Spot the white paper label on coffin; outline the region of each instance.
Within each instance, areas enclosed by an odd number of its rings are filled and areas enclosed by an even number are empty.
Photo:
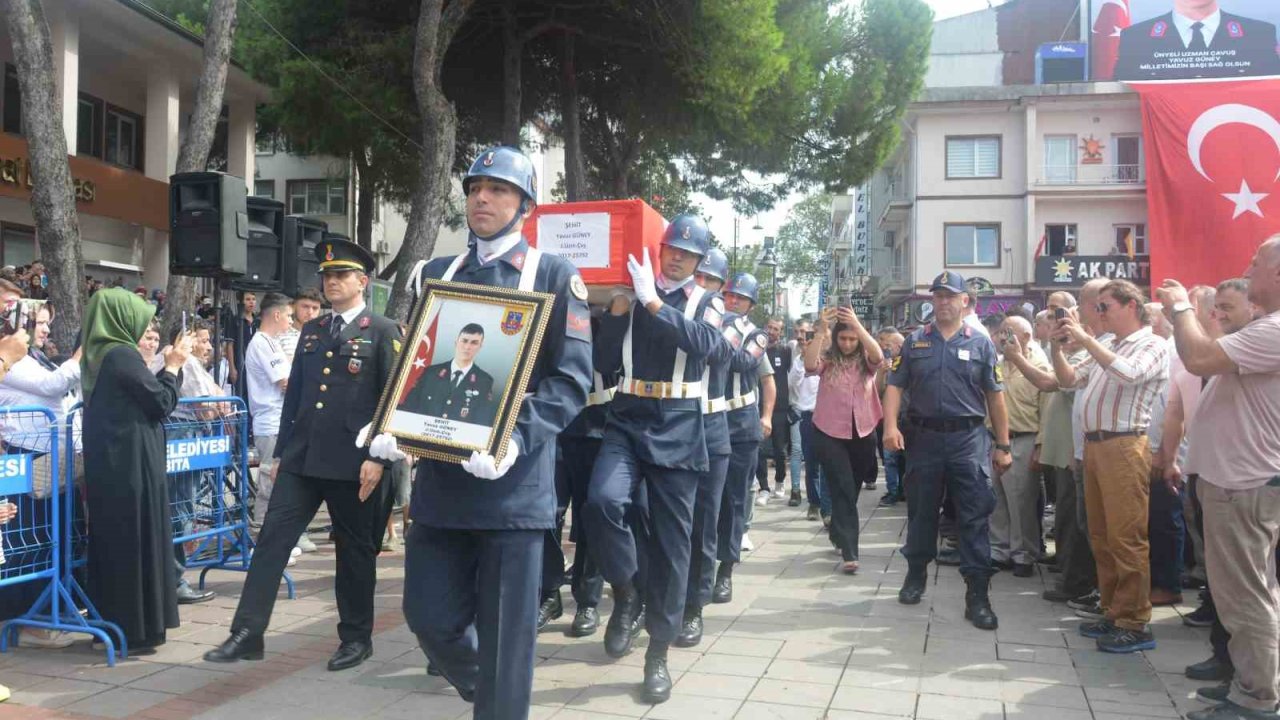
[[[610,267],[610,243],[611,215],[607,213],[541,214],[537,219],[538,247],[545,252],[565,258],[580,269],[606,269]]]

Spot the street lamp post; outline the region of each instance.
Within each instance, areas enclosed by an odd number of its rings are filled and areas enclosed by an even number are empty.
[[[777,273],[778,261],[774,245],[774,238],[767,235],[764,239],[762,254],[757,263],[758,267],[770,268],[773,279],[773,291],[770,306],[770,315],[777,315],[777,295],[778,283]]]

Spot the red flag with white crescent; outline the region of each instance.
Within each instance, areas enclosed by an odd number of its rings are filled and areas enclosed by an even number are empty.
[[[1095,4],[1100,6],[1092,30],[1090,41],[1092,52],[1092,78],[1096,80],[1109,80],[1113,78],[1118,56],[1121,31],[1129,27],[1131,23],[1129,11],[1129,0],[1094,0]]]
[[[1148,196],[1148,220],[1152,287],[1157,287],[1166,278],[1174,278],[1188,286],[1197,283],[1213,285],[1244,273],[1261,241],[1280,231],[1280,192],[1276,192],[1280,171],[1280,84],[1273,80],[1235,80],[1214,82],[1142,83],[1132,85],[1142,97]]]
[[[427,367],[431,365],[434,352],[439,316],[438,311],[428,329],[419,343],[401,395],[403,399],[416,385],[419,379],[424,373]]]

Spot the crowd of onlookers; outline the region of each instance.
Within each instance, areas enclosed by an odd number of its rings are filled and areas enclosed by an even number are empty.
[[[1128,280],[1090,280],[1077,292],[1055,291],[1038,314],[1025,306],[979,319],[971,293],[965,325],[990,336],[1000,356],[1014,465],[991,476],[996,508],[990,519],[991,564],[1018,577],[1034,576],[1037,564],[1055,580],[1043,599],[1064,604],[1084,620],[1079,631],[1110,652],[1132,652],[1156,647],[1149,624],[1153,606],[1196,605],[1180,617],[1187,626],[1211,628],[1212,657],[1184,669],[1190,679],[1220,683],[1200,690],[1200,698],[1215,705],[1197,718],[1276,717],[1280,654],[1280,605],[1276,554],[1280,533],[1280,240],[1278,236],[1262,244],[1245,277],[1189,288],[1166,280],[1152,301]],[[758,506],[789,496],[792,507],[803,503],[798,478],[804,469],[809,520],[822,520],[847,572],[857,571],[858,489],[875,487],[880,460],[886,485],[881,507],[904,501],[905,453],[885,451],[877,440],[886,374],[914,328],[881,327],[873,340],[850,309],[827,309],[815,321],[799,320],[789,342],[782,340],[783,321],[770,320],[768,357],[780,389],[773,417],[773,441],[760,449]],[[943,501],[939,565],[957,565],[954,507]],[[768,462],[773,463],[775,487],[769,488]],[[1046,538],[1053,540],[1054,553],[1046,554]]]

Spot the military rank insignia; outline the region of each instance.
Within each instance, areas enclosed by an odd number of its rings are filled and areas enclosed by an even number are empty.
[[[393,339],[392,342],[394,352],[398,354],[402,351],[402,344],[399,340]]]
[[[903,356],[899,355],[894,357],[891,363],[891,371],[897,372],[902,362],[902,357]]]
[[[1156,22],[1152,27],[1150,33],[1150,37],[1155,38],[1162,38],[1166,35],[1169,26],[1165,21],[1161,20]]]
[[[585,301],[589,298],[587,288],[580,275],[575,275],[571,278],[570,285],[570,291],[573,297],[579,300]]]
[[[994,368],[994,373],[996,381],[1000,383],[1004,383],[1004,373],[1001,364],[996,364]]]

